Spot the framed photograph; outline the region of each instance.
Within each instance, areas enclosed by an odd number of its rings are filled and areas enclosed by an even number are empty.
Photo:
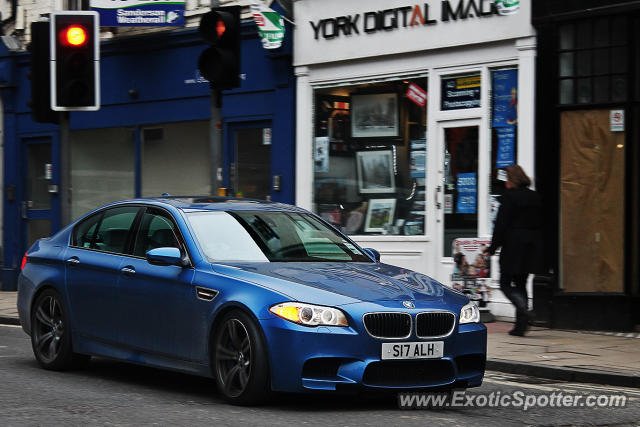
[[[399,137],[398,96],[394,93],[383,93],[381,94],[373,94],[351,95],[351,136],[355,138]]]
[[[395,192],[395,180],[393,158],[393,152],[390,150],[377,150],[375,151],[360,151],[356,153],[358,184],[360,193],[391,193]]]
[[[365,232],[385,232],[385,226],[393,224],[396,203],[396,199],[371,199],[369,202],[365,222]]]

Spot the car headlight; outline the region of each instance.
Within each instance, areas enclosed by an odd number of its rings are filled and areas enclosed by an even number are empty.
[[[460,319],[459,324],[473,323],[478,323],[480,320],[480,312],[478,307],[475,302],[470,302],[462,307],[460,314]]]
[[[275,305],[269,308],[269,311],[282,318],[301,325],[310,326],[348,326],[348,322],[344,314],[341,310],[335,308],[295,302],[288,302]]]

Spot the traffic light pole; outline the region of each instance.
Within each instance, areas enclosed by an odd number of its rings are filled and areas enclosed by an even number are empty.
[[[70,140],[69,117],[69,112],[63,111],[59,113],[60,139],[59,143],[60,151],[60,190],[59,192],[60,204],[61,224],[63,227],[71,222],[71,199],[72,195],[71,182],[71,159]]]
[[[222,185],[222,127],[221,129],[222,119],[221,109],[222,101],[222,95],[220,91],[212,87],[211,94],[211,110],[210,133],[210,148],[211,152],[212,176],[211,182],[213,195],[219,195],[218,190]]]
[[[211,90],[211,110],[210,133],[210,140],[212,175],[211,185],[213,195],[218,195],[218,189],[222,184],[222,131],[221,127],[222,119],[221,109],[222,99],[220,91],[212,87]],[[219,0],[211,0],[211,8],[219,7]]]
[[[241,69],[240,59],[241,45],[241,6],[235,6],[219,7],[219,1],[211,0],[212,10],[204,14],[200,19],[199,32],[204,41],[210,45],[200,55],[198,59],[198,70],[201,76],[211,83],[211,119],[210,124],[211,178],[212,194],[220,196],[226,196],[228,190],[223,188],[224,184],[222,174],[222,154],[223,150],[222,115],[221,111],[222,101],[222,91],[241,87],[239,76]]]

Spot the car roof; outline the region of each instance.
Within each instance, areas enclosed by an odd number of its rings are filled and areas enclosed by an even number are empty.
[[[242,198],[202,196],[163,196],[161,197],[139,198],[118,202],[118,204],[122,204],[141,203],[157,205],[168,205],[186,212],[201,211],[248,211],[246,210],[281,211],[305,213],[308,212],[301,208],[291,205],[275,202],[254,199]]]

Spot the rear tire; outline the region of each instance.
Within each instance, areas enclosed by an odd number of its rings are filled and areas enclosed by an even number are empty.
[[[236,310],[225,315],[220,322],[213,338],[212,347],[212,370],[220,392],[227,401],[235,405],[252,405],[263,403],[269,395],[269,368],[267,358],[267,350],[259,327],[253,319],[242,311]]]
[[[37,361],[43,369],[60,371],[83,366],[89,361],[90,356],[73,353],[72,349],[70,321],[67,310],[59,293],[53,289],[45,289],[36,299],[32,307],[31,316],[31,339],[33,352]]]

